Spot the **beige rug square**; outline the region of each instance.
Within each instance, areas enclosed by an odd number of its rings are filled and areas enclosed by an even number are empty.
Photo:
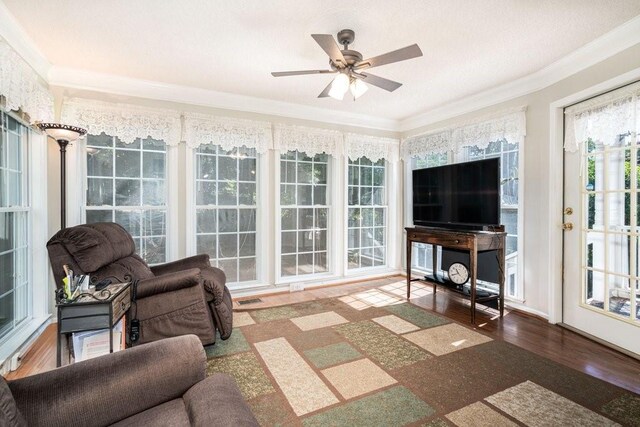
[[[397,334],[402,334],[414,331],[420,329],[419,327],[409,322],[394,315],[388,315],[371,319],[377,323],[391,331]]]
[[[256,323],[253,318],[252,318],[248,312],[234,312],[233,315],[233,326],[236,327],[240,327],[250,325],[252,325]]]
[[[397,381],[369,359],[362,359],[356,361],[347,363],[323,370],[321,372],[346,400],[396,383]]]
[[[333,326],[345,323],[348,323],[348,320],[333,311],[326,312],[289,319],[303,331],[307,331],[317,329]]]
[[[517,424],[488,406],[481,402],[477,402],[445,415],[447,418],[456,425],[460,427],[517,427]]]
[[[402,336],[405,338],[433,354],[439,356],[487,342],[492,341],[492,339],[488,337],[457,324],[453,323],[409,333]]]

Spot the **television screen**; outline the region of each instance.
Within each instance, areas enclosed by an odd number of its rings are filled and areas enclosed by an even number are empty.
[[[415,170],[413,172],[413,219],[414,225],[447,227],[448,226],[467,226],[471,227],[500,225],[500,160],[496,158],[483,160]]]

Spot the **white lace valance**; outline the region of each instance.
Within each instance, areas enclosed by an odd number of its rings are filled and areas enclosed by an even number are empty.
[[[504,112],[472,121],[461,123],[457,125],[427,133],[408,137],[402,141],[402,157],[420,157],[430,154],[450,151],[458,152],[464,147],[475,146],[481,149],[487,148],[491,142],[504,139],[514,143],[522,143],[526,134],[526,108],[520,108],[508,112]]]
[[[29,115],[31,122],[48,122],[53,121],[53,97],[40,77],[15,51],[4,39],[0,38],[0,93],[5,99],[7,110],[21,110]]]
[[[389,161],[393,161],[398,158],[399,150],[399,141],[396,139],[371,136],[352,133],[346,133],[344,137],[345,138],[346,154],[351,160],[356,160],[362,157],[366,157],[374,163],[382,159]]]
[[[335,156],[339,154],[342,146],[343,136],[341,132],[330,130],[300,126],[276,124],[274,128],[274,138],[275,148],[281,150],[281,152],[290,151],[296,151],[304,152],[310,156],[322,153]]]
[[[123,143],[132,143],[138,138],[151,138],[164,141],[168,145],[178,145],[181,140],[181,118],[179,112],[171,110],[149,108],[140,106],[86,100],[82,99],[69,99],[62,104],[61,123],[86,128],[89,134],[98,135],[104,132],[105,134],[118,137]]]
[[[272,131],[270,122],[265,122],[232,118],[189,113],[185,115],[184,122],[185,129],[184,139],[189,147],[196,148],[202,144],[217,144],[227,151],[240,147],[254,148],[259,153],[266,153],[272,146]]]
[[[590,139],[605,145],[616,144],[619,140],[621,135],[630,135],[633,139],[640,131],[640,82],[633,84],[580,103],[565,109],[565,150],[573,152],[579,149],[580,145]]]

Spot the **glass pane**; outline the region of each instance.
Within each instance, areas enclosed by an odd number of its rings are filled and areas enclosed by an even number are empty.
[[[361,267],[370,267],[374,265],[373,258],[373,249],[371,248],[363,248],[361,251],[361,255],[360,259],[361,263]]]
[[[148,178],[165,178],[165,153],[147,152],[143,152],[143,177]]]
[[[196,205],[216,205],[216,183],[214,182],[198,181],[196,184]]]
[[[216,180],[216,156],[198,155],[197,158],[197,178],[201,179]]]
[[[239,159],[239,181],[256,181],[256,159],[252,158]]]
[[[103,133],[99,135],[87,135],[87,146],[108,147],[112,147],[114,143],[113,142],[113,137],[107,135]]]
[[[219,156],[218,159],[218,180],[237,180],[237,160],[231,157]]]
[[[238,249],[239,255],[243,257],[252,256],[256,255],[256,233],[240,233],[238,239]]]
[[[293,231],[294,232],[283,232],[281,235],[281,253],[286,254],[295,253],[297,248],[297,239],[296,241],[297,232]]]
[[[587,266],[592,268],[604,270],[605,266],[604,264],[605,254],[605,234],[598,232],[586,232],[587,258]]]
[[[608,311],[612,313],[626,318],[630,318],[630,300],[631,292],[630,279],[625,277],[614,275],[609,275],[609,306]]]
[[[585,210],[586,216],[587,226],[589,229],[600,230],[604,230],[603,224],[604,222],[604,193],[589,193],[587,196],[587,205]]]
[[[115,146],[118,148],[136,149],[140,149],[140,142],[141,142],[140,138],[136,138],[133,142],[126,142],[126,143],[122,141],[117,137],[115,137]]]
[[[256,205],[256,196],[257,192],[255,183],[239,183],[239,204],[244,205]]]
[[[117,206],[140,206],[141,202],[141,184],[139,180],[127,179],[116,179],[115,186],[116,184],[116,195],[115,200]]]
[[[140,152],[134,151],[116,150],[116,177],[140,177]]]
[[[302,252],[309,252],[313,251],[313,235],[314,235],[313,231],[300,231],[298,233],[297,252],[301,253]]]
[[[297,267],[296,263],[297,255],[283,255],[281,262],[281,274],[283,277],[295,275],[297,274]]]
[[[355,268],[359,268],[359,250],[349,250],[348,253],[348,268],[351,269]]]
[[[149,206],[158,206],[166,204],[166,194],[165,189],[164,180],[144,180],[143,183],[143,197],[142,204]]]
[[[376,167],[374,170],[373,181],[373,185],[376,186],[384,186],[384,172],[385,172],[384,168]]]
[[[316,208],[315,211],[315,227],[319,229],[326,229],[327,227],[327,221],[328,209],[326,208]]]
[[[314,271],[316,273],[328,272],[328,266],[327,253],[325,252],[318,252],[320,253],[315,253],[314,258],[314,262],[315,266]]]
[[[197,239],[197,254],[207,254],[213,259],[217,259],[217,237],[214,235],[198,235],[196,241]]]
[[[113,214],[111,210],[86,210],[86,223],[107,222],[113,222]]]
[[[312,183],[312,163],[298,163],[297,170],[297,183]]]
[[[298,229],[303,230],[309,229],[313,229],[314,225],[314,221],[313,214],[314,212],[313,208],[302,208],[298,210]]]
[[[133,211],[123,211],[115,210],[115,222],[119,224],[125,228],[131,235],[135,237],[141,235],[141,213]]]
[[[99,206],[108,205],[110,206],[114,204],[113,197],[113,183],[112,179],[106,179],[88,178],[87,183],[87,206]]]
[[[238,282],[238,263],[237,259],[233,259],[229,260],[218,260],[218,268],[224,271],[227,278],[227,283],[234,283]]]
[[[348,232],[348,247],[349,249],[354,248],[359,248],[360,246],[360,230],[358,229],[349,229]]]
[[[15,275],[14,266],[14,260],[15,254],[13,251],[0,255],[0,296],[8,292],[14,288],[14,273]]]
[[[252,281],[256,280],[256,258],[248,258],[246,259],[239,259],[239,281],[241,282]]]
[[[13,293],[10,293],[0,298],[0,313],[3,313],[0,317],[0,337],[4,336],[7,332],[13,329],[14,314]]]
[[[256,231],[256,209],[239,209],[239,231]]]
[[[297,227],[297,216],[296,209],[295,208],[291,209],[281,209],[281,230],[295,230]]]
[[[162,151],[166,151],[166,146],[164,142],[164,141],[152,139],[153,138],[147,138],[142,141],[143,143],[143,149],[146,150]]]
[[[108,177],[113,176],[113,150],[105,148],[95,148],[87,147],[87,176],[104,176]]]
[[[196,212],[196,224],[198,233],[215,233],[217,228],[217,211],[214,209],[198,209]]]
[[[238,211],[235,209],[218,209],[218,220],[219,232],[238,232]]]
[[[360,174],[358,166],[349,166],[348,186],[349,185],[358,185],[359,183],[359,174]]]
[[[163,210],[147,210],[143,212],[143,235],[148,236],[164,236],[166,233],[166,212]]]
[[[316,184],[326,184],[327,182],[327,165],[325,164],[321,164],[315,163],[313,166],[313,182]]]
[[[304,254],[298,254],[298,275],[311,274],[313,273],[313,253],[308,253]]]
[[[373,169],[369,167],[361,167],[360,170],[360,185],[367,186],[371,186],[373,182]]]
[[[238,256],[238,234],[220,234],[218,237],[218,258],[233,258]]]
[[[296,185],[286,185],[282,184],[281,187],[281,205],[291,205],[295,204],[296,200]]]
[[[234,206],[238,204],[238,182],[227,181],[225,182],[219,182],[218,189],[218,204],[221,205],[234,205]]]
[[[318,185],[314,186],[314,205],[326,205],[326,186],[324,185]]]
[[[8,251],[14,248],[17,244],[15,238],[15,234],[14,230],[17,225],[16,213],[10,212],[0,212],[0,252]]]
[[[588,270],[586,272],[586,303],[594,307],[600,308],[604,308],[605,280],[605,274],[601,272]]]
[[[358,208],[351,208],[349,209],[348,220],[348,226],[351,227],[359,227],[361,222],[361,218],[360,209]]]
[[[314,237],[314,250],[317,251],[325,251],[327,248],[327,232],[318,230],[313,233]]]
[[[348,204],[351,205],[358,205],[359,203],[359,187],[349,187],[348,190]]]
[[[298,205],[313,205],[312,194],[312,185],[297,185],[297,199]]]
[[[147,263],[152,264],[157,264],[165,262],[166,246],[166,239],[163,237],[153,237],[149,238],[142,238],[142,249],[140,255]]]
[[[296,163],[288,161],[282,161],[280,167],[281,178],[281,182],[292,183],[296,183]]]

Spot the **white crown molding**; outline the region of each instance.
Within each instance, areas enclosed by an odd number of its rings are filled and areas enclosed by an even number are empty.
[[[360,127],[390,131],[398,131],[399,120],[381,118],[360,114],[308,106],[286,102],[216,91],[205,89],[113,75],[62,67],[54,65],[49,71],[48,81],[50,85],[128,96],[138,97],[231,110],[287,117],[343,125]]]
[[[48,61],[45,56],[37,47],[2,1],[0,0],[0,36],[5,39],[10,46],[46,81],[51,65]]]
[[[468,113],[538,91],[596,64],[622,51],[640,43],[640,15],[583,46],[568,55],[538,71],[516,80],[444,105],[414,116],[401,120],[399,130],[405,132],[413,130]]]

